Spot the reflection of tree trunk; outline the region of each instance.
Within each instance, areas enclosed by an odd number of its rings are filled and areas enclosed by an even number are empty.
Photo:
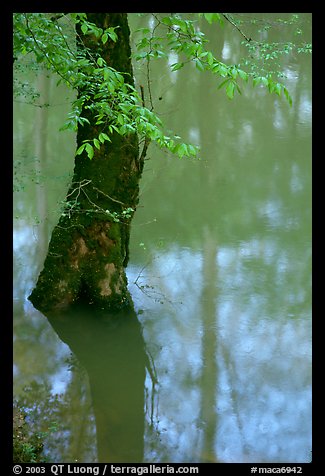
[[[216,350],[216,281],[217,277],[216,258],[217,248],[216,239],[207,227],[204,231],[203,266],[203,288],[201,300],[202,304],[203,335],[202,338],[202,363],[201,386],[202,390],[201,405],[201,420],[203,424],[203,436],[201,462],[215,461],[214,451],[217,426],[216,399],[217,375]]]
[[[132,309],[111,313],[95,311],[90,305],[88,308],[74,307],[64,314],[48,318],[52,326],[62,340],[67,343],[88,373],[96,421],[97,435],[98,462],[143,462],[144,432],[144,398],[145,368],[149,366],[140,324],[135,313]]]
[[[95,147],[95,155],[91,161],[84,155],[76,157],[73,181],[67,196],[67,208],[53,231],[45,264],[30,298],[35,307],[42,311],[65,308],[83,294],[90,301],[106,307],[125,305],[129,298],[125,269],[128,259],[128,247],[131,217],[117,221],[111,218],[114,213],[121,217],[121,213],[128,208],[135,209],[138,201],[138,184],[143,167],[138,160],[138,141],[135,133],[123,137],[115,133],[110,136],[111,142],[102,144],[99,151]],[[84,35],[78,30],[78,36],[89,50],[97,51],[101,48],[101,55],[110,67],[125,73],[125,82],[134,83],[130,56],[129,33],[126,13],[92,13],[87,18],[101,28],[120,26],[116,30],[119,40],[115,43],[110,40],[104,45],[92,35]],[[77,146],[82,145],[83,141],[97,137],[100,132],[107,132],[102,125],[97,125],[92,109],[83,109],[81,115],[89,120],[89,124],[78,127]]]
[[[72,371],[72,378],[65,394],[67,405],[69,405],[70,423],[69,428],[70,432],[69,445],[69,454],[73,461],[82,461],[82,455],[85,454],[85,449],[89,451],[89,445],[88,436],[91,431],[87,431],[89,427],[89,420],[90,398],[84,398],[89,395],[89,390],[88,385],[80,385],[81,380],[80,372],[78,368]]]

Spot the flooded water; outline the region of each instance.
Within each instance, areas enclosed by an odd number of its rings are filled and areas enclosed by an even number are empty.
[[[280,58],[287,77],[285,82],[293,98],[292,107],[282,98],[248,86],[231,102],[212,76],[198,72],[192,65],[170,74],[163,59],[152,65],[151,78],[154,103],[166,124],[185,139],[201,145],[200,160],[180,160],[150,146],[141,185],[141,199],[132,227],[128,280],[136,311],[114,316],[79,307],[57,319],[45,318],[27,299],[42,268],[51,232],[58,218],[72,172],[75,140],[72,134],[58,131],[69,109],[68,92],[55,87],[57,79],[38,74],[36,85],[42,94],[38,104],[49,103],[48,108],[25,104],[20,97],[14,104],[14,396],[27,411],[31,427],[45,433],[45,454],[50,462],[307,462],[311,460],[311,58],[301,54],[290,54]],[[216,54],[226,62],[238,62],[241,55],[240,36],[227,25],[223,28],[210,26],[211,41]],[[311,16],[305,13],[304,38],[309,41]],[[147,21],[131,15],[130,22],[133,30]],[[270,41],[280,40],[285,33],[279,27]],[[140,82],[144,67],[137,66],[135,72]]]

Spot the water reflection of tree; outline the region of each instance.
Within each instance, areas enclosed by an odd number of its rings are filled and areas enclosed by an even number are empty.
[[[203,244],[203,283],[201,297],[203,333],[202,338],[202,361],[201,380],[200,384],[201,390],[201,407],[200,418],[202,427],[203,437],[201,455],[201,462],[215,462],[215,443],[217,432],[217,395],[216,395],[218,375],[217,358],[217,335],[216,308],[217,264],[216,260],[217,248],[217,240],[215,235],[207,227],[204,229]]]
[[[120,313],[114,316],[79,307],[70,311],[68,316],[48,316],[49,322],[61,339],[68,344],[73,353],[67,362],[71,373],[70,378],[61,394],[53,393],[50,375],[38,375],[37,380],[31,380],[19,392],[18,404],[27,411],[31,432],[41,432],[45,443],[45,456],[52,462],[66,462],[70,461],[89,462],[142,462],[144,458],[145,405],[148,413],[147,432],[147,442],[153,430],[152,439],[157,439],[157,432],[154,426],[155,410],[154,386],[157,382],[154,367],[144,344],[141,327],[133,311]],[[152,387],[147,393],[145,402],[145,372],[152,383]],[[49,345],[45,347],[48,351],[53,347]]]
[[[85,309],[79,307],[70,311],[68,315],[49,317],[51,324],[62,340],[67,343],[87,372],[89,381],[96,426],[98,457],[98,462],[142,462],[144,457],[144,392],[146,368],[151,378],[155,380],[154,372],[146,351],[140,324],[134,312],[125,310],[114,314],[110,314],[96,311],[89,306]]]

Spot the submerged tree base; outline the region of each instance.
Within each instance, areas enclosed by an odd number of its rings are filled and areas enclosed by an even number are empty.
[[[127,247],[125,241],[127,234],[123,232],[123,226],[119,223],[91,219],[91,223],[87,224],[85,219],[78,217],[63,217],[53,231],[48,253],[43,270],[40,274],[37,285],[28,298],[39,311],[63,310],[79,299],[106,309],[118,308],[129,304],[131,300],[127,287],[127,279],[124,266],[127,260]]]

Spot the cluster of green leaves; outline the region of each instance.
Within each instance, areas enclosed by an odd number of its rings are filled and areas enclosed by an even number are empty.
[[[58,81],[79,92],[67,120],[62,128],[76,131],[79,127],[89,123],[89,119],[83,116],[83,111],[90,110],[96,122],[98,133],[97,137],[86,140],[78,148],[76,155],[87,155],[89,159],[93,158],[97,149],[110,140],[112,134],[117,133],[121,135],[136,134],[147,143],[151,141],[180,157],[197,155],[198,148],[193,145],[182,142],[176,134],[166,135],[162,121],[155,112],[151,97],[149,74],[150,70],[149,66],[152,59],[169,58],[172,52],[178,59],[171,66],[171,70],[175,72],[191,62],[200,73],[207,71],[213,74],[219,82],[218,89],[224,88],[228,98],[233,99],[236,92],[241,93],[242,84],[251,81],[253,86],[261,85],[267,88],[269,92],[284,96],[292,104],[290,95],[284,84],[274,79],[270,71],[257,65],[256,57],[257,53],[263,60],[263,64],[275,59],[278,55],[290,52],[292,44],[288,42],[280,49],[269,43],[246,42],[249,54],[255,61],[243,63],[244,69],[240,64],[230,65],[218,60],[209,47],[209,42],[202,30],[202,22],[223,24],[227,14],[213,13],[201,13],[186,17],[182,14],[173,14],[169,15],[151,14],[154,21],[150,27],[137,30],[136,50],[134,60],[147,62],[148,85],[150,104],[145,106],[143,97],[130,83],[125,73],[117,71],[107,64],[100,51],[108,42],[118,42],[118,27],[101,28],[88,21],[86,13],[63,14],[31,13],[16,13],[14,17],[14,58],[19,58],[31,55],[41,64],[59,76]],[[83,35],[91,35],[98,40],[98,51],[77,47],[75,33],[77,23]],[[231,19],[231,23],[238,28],[237,24]],[[246,71],[246,66],[250,66],[250,70]]]
[[[280,95],[282,90],[291,106],[292,101],[288,92],[281,84],[276,81],[269,81],[275,77],[281,80],[286,79],[281,61],[285,56],[303,53],[312,53],[312,47],[310,43],[287,41],[277,42],[265,40],[265,35],[272,35],[272,29],[286,28],[284,33],[289,33],[291,37],[299,37],[303,32],[299,15],[293,14],[286,19],[282,18],[269,19],[251,17],[247,14],[243,19],[238,15],[232,15],[231,20],[238,29],[242,27],[247,27],[254,32],[249,40],[245,39],[242,43],[247,52],[244,58],[240,62],[248,73],[253,79],[253,85],[262,83],[272,92]]]
[[[62,82],[71,88],[78,91],[78,97],[72,104],[72,108],[67,120],[61,129],[77,131],[78,127],[89,123],[88,119],[82,115],[82,111],[91,110],[98,126],[100,131],[97,137],[86,141],[76,150],[76,155],[80,155],[85,152],[90,160],[94,157],[95,149],[99,149],[104,142],[111,142],[110,136],[114,133],[122,135],[137,133],[143,139],[155,142],[159,147],[167,149],[180,157],[197,155],[197,148],[191,145],[182,143],[179,136],[167,136],[164,132],[163,124],[160,118],[150,109],[144,106],[143,101],[136,89],[125,79],[125,74],[117,71],[108,65],[100,53],[100,46],[97,52],[85,48],[77,48],[74,35],[75,25],[79,24],[84,35],[94,35],[103,46],[109,41],[117,42],[118,36],[114,28],[110,27],[105,30],[88,21],[85,13],[78,13],[66,15],[62,14],[55,15],[35,13],[19,13],[14,15],[14,54],[16,58],[32,54],[36,57],[36,61],[43,64],[46,68],[56,73],[59,77],[58,83]]]
[[[247,83],[251,78],[253,86],[259,84],[267,87],[270,93],[283,94],[291,105],[292,101],[288,91],[282,83],[274,80],[270,74],[266,75],[261,74],[261,71],[247,72],[239,65],[228,65],[218,60],[208,46],[209,41],[199,27],[199,22],[200,18],[204,18],[209,24],[215,23],[224,24],[224,20],[221,13],[199,13],[196,20],[185,19],[179,14],[173,14],[169,16],[160,17],[154,14],[155,24],[152,29],[146,28],[139,29],[140,39],[137,43],[137,53],[134,55],[136,60],[146,59],[148,62],[152,58],[168,58],[168,54],[171,52],[175,53],[179,59],[171,65],[172,71],[176,71],[182,68],[188,63],[194,63],[197,70],[202,72],[207,71],[211,72],[217,79],[221,79],[218,89],[224,88],[228,98],[233,99],[236,92],[241,93],[241,83]]]
[[[282,80],[286,78],[280,63],[282,57],[286,55],[297,53],[311,53],[311,44],[305,44],[298,46],[292,42],[285,42],[281,43],[275,42],[265,42],[252,41],[241,43],[247,48],[248,56],[243,59],[243,66],[250,71],[250,73],[254,78],[253,82],[260,77],[268,79],[268,84],[265,85],[269,87],[269,80],[271,79],[275,85],[271,86],[278,95],[282,90],[291,105],[292,102],[289,94],[285,87],[281,84],[272,80],[274,76]]]
[[[125,209],[120,213],[116,212],[113,212],[109,210],[105,210],[105,213],[111,217],[115,222],[122,222],[123,224],[123,221],[132,218],[133,215],[135,210],[133,208],[129,207]]]

